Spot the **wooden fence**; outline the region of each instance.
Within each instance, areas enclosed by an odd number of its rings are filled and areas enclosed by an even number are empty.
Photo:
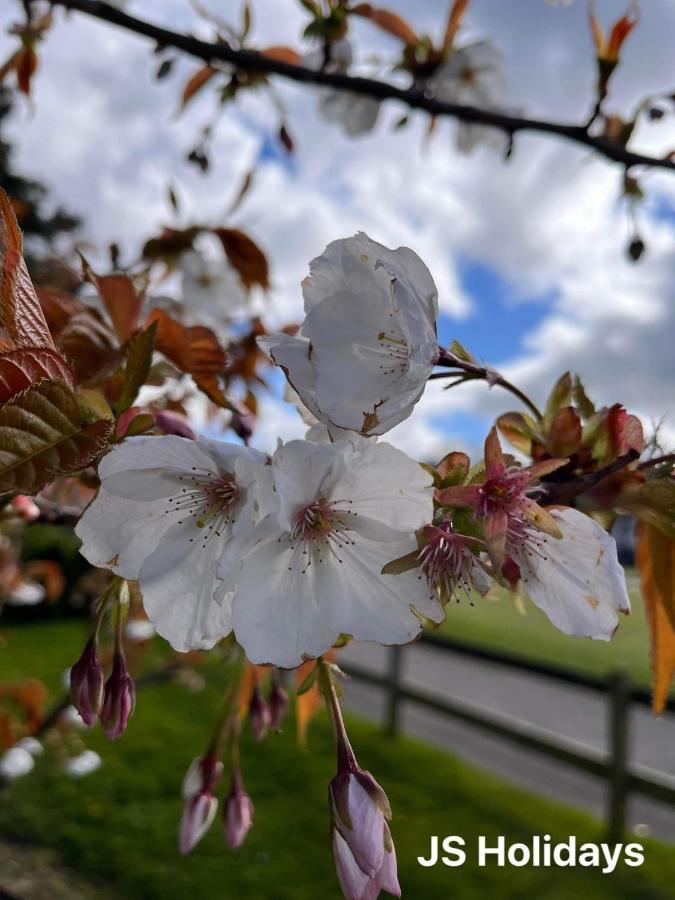
[[[552,664],[533,661],[505,651],[494,650],[456,638],[430,633],[423,636],[420,642],[437,652],[458,654],[534,674],[606,695],[608,742],[604,752],[507,715],[485,710],[464,701],[438,695],[403,682],[402,673],[404,647],[388,647],[388,672],[383,676],[360,666],[348,664],[343,668],[351,677],[382,689],[386,699],[385,730],[392,737],[400,731],[401,703],[411,703],[459,720],[597,777],[605,780],[607,788],[606,813],[608,842],[621,842],[625,831],[627,797],[633,792],[675,806],[675,777],[642,766],[629,764],[628,754],[632,708],[634,704],[649,706],[651,699],[648,691],[631,683],[627,674],[618,670],[603,677]],[[667,711],[675,712],[675,702],[672,698],[667,705]]]

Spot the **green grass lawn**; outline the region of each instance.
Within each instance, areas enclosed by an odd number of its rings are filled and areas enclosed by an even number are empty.
[[[60,774],[53,759],[43,757],[32,774],[14,783],[0,801],[0,837],[52,848],[63,862],[102,889],[104,896],[149,900],[184,900],[189,897],[247,900],[304,900],[340,897],[327,840],[326,785],[334,771],[333,743],[327,720],[322,713],[311,726],[309,752],[297,749],[292,726],[257,745],[246,735],[243,751],[245,781],[256,806],[255,824],[244,847],[235,853],[224,847],[218,822],[190,857],[182,859],[176,852],[180,782],[191,759],[205,746],[224,686],[216,666],[208,667],[206,688],[196,696],[176,682],[143,688],[128,732],[119,742],[108,744],[98,728],[87,736],[88,743],[104,757],[103,769],[77,783]],[[575,833],[580,841],[601,839],[598,825],[589,817],[542,800],[468,767],[450,756],[409,739],[383,740],[373,726],[352,719],[348,724],[361,763],[375,774],[389,795],[394,811],[393,827],[404,896],[416,900],[495,898],[596,898],[642,900],[672,897],[675,869],[672,847],[649,841],[643,868],[620,867],[609,875],[583,869],[479,867],[469,860],[463,868],[421,868],[415,858],[427,853],[429,835],[462,834],[471,850],[478,835],[505,835],[508,842],[528,840],[533,834],[549,833],[558,840]],[[0,650],[0,681],[39,674],[56,692],[63,669],[77,656],[84,634],[82,624],[55,622],[12,629]]]
[[[532,659],[548,661],[600,674],[619,668],[624,668],[637,683],[649,686],[651,681],[649,638],[643,603],[639,592],[635,571],[629,571],[627,577],[632,609],[630,616],[620,616],[619,628],[611,641],[607,642],[569,637],[559,632],[539,609],[526,599],[520,609],[507,590],[497,588],[492,590],[486,599],[476,596],[474,606],[463,603],[447,605],[447,621],[442,629],[448,634],[483,644],[492,648],[507,650]]]

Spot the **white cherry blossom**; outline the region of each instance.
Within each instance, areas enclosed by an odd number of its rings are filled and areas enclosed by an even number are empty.
[[[259,343],[282,369],[310,413],[331,429],[347,429],[366,435],[381,435],[409,416],[420,397],[437,358],[436,320],[438,311],[436,287],[427,268],[414,252],[406,247],[390,250],[361,233],[353,237],[333,242],[310,265],[310,276],[302,283],[306,318],[298,337],[281,333],[260,338]]]
[[[368,133],[374,128],[379,114],[380,103],[377,99],[348,91],[321,89],[319,108],[324,119],[329,122],[340,124],[348,136],[354,137]],[[329,44],[329,60],[325,59],[325,50],[321,48],[312,51],[304,56],[303,65],[314,70],[323,69],[328,72],[344,74],[348,72],[353,60],[351,44],[347,39],[342,39]]]
[[[81,552],[93,565],[107,566],[122,577],[139,581],[146,611],[156,630],[178,650],[210,647],[230,632],[230,599],[236,584],[229,581],[221,585],[215,575],[216,564],[222,555],[232,553],[237,558],[238,543],[262,515],[270,473],[264,455],[247,447],[215,441],[196,441],[174,436],[130,438],[103,458],[99,468],[101,489],[75,529],[83,542]],[[212,601],[217,588],[220,602]]]
[[[436,99],[446,102],[476,107],[482,109],[503,109],[505,97],[505,82],[502,56],[498,47],[490,41],[485,40],[469,44],[452,51],[445,62],[434,73],[427,87]],[[491,145],[501,142],[501,132],[488,126],[466,122],[457,122],[457,146],[460,151],[469,153],[479,142]]]
[[[431,518],[432,510],[431,478],[421,466],[401,452],[384,443],[357,448],[345,440],[334,444],[294,441],[279,447],[272,458],[272,475],[278,508],[255,528],[247,542],[232,610],[234,632],[251,662],[293,667],[326,651],[341,633],[386,644],[405,643],[416,637],[421,629],[420,615],[439,622],[444,611],[415,571],[397,575],[381,575],[383,567],[409,544],[409,536]],[[218,570],[222,577],[231,577],[227,563],[221,562]]]

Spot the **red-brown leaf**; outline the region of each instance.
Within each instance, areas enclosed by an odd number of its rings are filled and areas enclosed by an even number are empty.
[[[124,344],[138,328],[138,321],[143,302],[143,296],[138,294],[130,277],[124,274],[115,274],[103,276],[97,276],[92,274],[91,277],[98,290],[118,336]]]
[[[258,51],[264,56],[271,59],[291,65],[300,65],[302,60],[300,54],[290,47],[279,45],[274,45]]]
[[[407,45],[414,46],[419,43],[419,38],[407,21],[397,14],[387,9],[376,8],[367,3],[363,3],[352,9],[353,13],[369,19],[381,29],[398,38]]]
[[[22,237],[11,202],[5,191],[0,188],[0,325],[9,339],[18,347],[42,346],[56,349],[22,255]]]
[[[227,406],[228,404],[219,382],[219,376],[223,375],[227,360],[226,354],[215,335],[209,328],[202,326],[185,326],[174,319],[161,309],[156,308],[151,311],[146,322],[146,327],[156,321],[155,347],[182,371],[191,374],[199,388],[217,404]]]
[[[7,402],[16,394],[33,384],[45,379],[58,380],[62,381],[70,387],[74,387],[74,372],[58,351],[47,348],[22,348],[0,355],[0,404]]]
[[[221,241],[225,252],[230,263],[237,271],[247,290],[256,285],[265,289],[269,288],[269,271],[268,264],[265,254],[250,237],[238,229],[217,228],[213,231]]]
[[[183,90],[181,102],[183,107],[217,74],[219,70],[211,66],[207,65],[195,72],[187,82]]]

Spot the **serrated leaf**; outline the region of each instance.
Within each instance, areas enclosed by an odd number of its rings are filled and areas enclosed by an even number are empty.
[[[257,244],[246,234],[238,229],[224,228],[217,228],[212,231],[220,240],[229,262],[238,273],[244,286],[247,290],[254,286],[259,286],[265,290],[269,288],[269,269],[266,256]]]
[[[36,347],[46,347],[56,349],[22,255],[22,237],[10,199],[4,190],[0,187],[0,326],[13,343],[15,348]]]
[[[4,404],[14,396],[32,385],[44,380],[61,380],[70,387],[74,387],[74,373],[61,354],[56,350],[48,348],[22,348],[0,354],[0,404]]]
[[[675,543],[667,538],[656,527],[639,522],[636,531],[636,563],[640,572],[640,583],[650,629],[653,676],[653,710],[657,715],[664,709],[675,668]]]
[[[92,308],[85,307],[73,315],[57,336],[59,347],[67,357],[73,361],[78,383],[85,383],[112,373],[122,364],[124,356],[117,346],[115,335],[98,311]]]
[[[130,342],[121,394],[116,406],[116,410],[118,414],[130,408],[133,404],[141,388],[145,383],[150,371],[155,344],[155,339],[157,328],[157,322],[152,322],[147,329],[138,333]]]
[[[0,410],[0,493],[16,492],[34,494],[57,475],[70,474],[86,466],[100,454],[111,434],[112,423],[106,420],[85,424],[77,395],[61,382],[44,381],[16,396]]]
[[[151,311],[146,324],[157,322],[155,342],[156,349],[164,355],[182,371],[192,376],[196,384],[213,402],[226,408],[230,405],[222,390],[219,379],[224,373],[227,357],[216,336],[210,329],[203,326],[185,326],[175,320],[161,309],[157,308]]]

